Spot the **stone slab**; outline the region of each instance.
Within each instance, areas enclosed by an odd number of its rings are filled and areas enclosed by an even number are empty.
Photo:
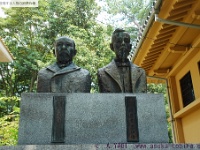
[[[51,144],[52,132],[53,106],[53,96],[66,96],[65,121],[65,144],[95,144],[118,143],[127,143],[126,130],[125,96],[136,96],[137,102],[138,123],[139,131],[139,143],[168,143],[168,135],[166,117],[163,95],[155,94],[96,94],[74,93],[70,94],[56,93],[24,93],[22,96],[20,108],[21,108],[20,116],[19,135],[18,144],[29,145],[33,144],[34,145]]]
[[[114,143],[112,144],[95,144],[77,145],[28,145],[10,146],[0,146],[0,150],[134,150],[151,150],[155,149],[157,150],[161,149],[168,150],[182,150],[180,149],[189,150],[199,150],[200,148],[200,144],[186,144],[188,143],[182,144],[171,144],[165,143],[159,144],[161,143],[140,144],[132,144],[118,143]]]

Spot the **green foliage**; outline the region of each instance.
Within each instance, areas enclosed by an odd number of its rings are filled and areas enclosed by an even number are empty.
[[[113,52],[110,50],[109,45],[110,40],[107,40],[108,37],[107,32],[108,28],[102,27],[98,25],[96,25],[92,28],[90,29],[90,33],[86,32],[85,33],[85,38],[80,38],[76,39],[75,37],[77,46],[77,50],[78,52],[74,59],[75,63],[82,67],[87,69],[90,73],[92,78],[92,87],[91,92],[93,93],[98,92],[97,77],[97,69],[102,67],[109,63],[114,56]],[[82,33],[84,32],[79,32]]]
[[[68,1],[56,0],[49,0],[45,1],[39,0],[39,8],[9,8],[4,10],[7,15],[7,18],[0,18],[0,33],[3,39],[15,58],[14,63],[0,63],[0,95],[5,96],[20,96],[22,92],[32,92],[36,91],[36,83],[38,70],[50,64],[55,61],[52,51],[54,48],[54,42],[57,37],[65,35],[70,37],[75,40],[76,46],[78,53],[75,57],[74,60],[77,65],[87,69],[91,72],[93,84],[92,92],[98,92],[96,74],[97,68],[104,66],[113,57],[113,53],[108,48],[111,32],[113,30],[111,26],[103,26],[96,23],[95,19],[99,12],[99,8],[94,0],[72,0]]]
[[[20,98],[18,97],[1,97],[0,100],[0,146],[3,145],[15,145],[17,144],[18,134],[19,115],[19,106]]]
[[[114,18],[117,18],[114,20],[110,19],[108,23],[114,25],[114,26],[120,28],[118,27],[123,28],[130,33],[132,40],[133,40],[132,43],[135,44],[137,37],[141,35],[142,33],[142,28],[144,28],[145,20],[146,20],[149,13],[152,9],[153,2],[154,0],[110,0],[98,0],[104,2],[108,5],[105,5],[101,8],[113,17],[110,18],[116,17]],[[117,22],[116,19],[119,20]]]
[[[39,70],[55,61],[53,53],[55,39],[60,36],[66,35],[75,40],[76,48],[78,52],[73,61],[79,66],[87,69],[91,72],[92,80],[92,92],[98,92],[97,79],[96,75],[97,69],[107,64],[113,58],[113,54],[109,47],[110,36],[113,30],[112,26],[102,26],[96,23],[95,19],[99,12],[99,8],[96,4],[94,0],[72,0],[68,1],[56,0],[49,0],[45,1],[39,0],[39,8],[10,8],[4,9],[7,18],[0,18],[0,35],[15,58],[13,63],[0,63],[0,97],[2,97],[0,100],[0,145],[13,145],[17,143],[17,138],[19,115],[19,99],[12,96],[20,96],[22,92],[34,92],[36,89],[37,74]]]
[[[131,0],[133,1],[127,0],[115,0],[111,1],[107,0],[103,0],[107,3],[108,7],[103,9],[106,9],[109,14],[114,14],[112,15],[121,14],[123,17],[120,19],[125,20],[126,23],[132,23],[139,29],[141,25],[143,25],[152,7],[152,4],[153,0]]]
[[[158,94],[162,94],[164,95],[165,105],[166,115],[166,119],[170,118],[170,111],[168,101],[168,93],[167,89],[166,84],[156,84],[150,83],[152,84],[147,84],[147,92],[149,93]],[[172,130],[172,126],[170,122],[168,122],[168,130],[169,142],[172,143],[173,143]]]
[[[6,96],[11,96],[15,95],[19,96],[22,92],[29,91],[33,91],[34,87],[34,83],[37,77],[37,72],[39,68],[37,61],[39,60],[43,61],[48,59],[45,54],[45,50],[49,48],[44,42],[47,40],[43,38],[45,30],[46,30],[45,25],[46,18],[42,16],[45,15],[44,7],[47,5],[43,2],[42,7],[36,8],[10,8],[4,10],[7,15],[7,18],[0,18],[0,32],[1,36],[12,53],[15,58],[14,63],[7,63],[1,64],[0,71],[1,78],[0,79],[1,85],[7,85],[9,80],[9,86],[1,88]],[[12,87],[11,91],[8,87]],[[5,67],[9,68],[6,71]]]

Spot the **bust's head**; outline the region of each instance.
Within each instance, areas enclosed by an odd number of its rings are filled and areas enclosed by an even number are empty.
[[[54,55],[55,55],[57,60],[57,64],[62,67],[71,64],[72,61],[74,56],[76,55],[75,43],[73,40],[66,36],[63,36],[56,39],[55,44],[55,48]]]
[[[115,30],[112,35],[112,39],[111,41],[110,48],[114,51],[116,55],[116,59],[119,61],[123,62],[128,60],[127,56],[128,56],[132,46],[132,44],[130,44],[130,36],[125,30],[121,29],[119,29],[119,28]]]

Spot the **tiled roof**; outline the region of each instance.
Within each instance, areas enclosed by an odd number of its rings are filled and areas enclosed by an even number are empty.
[[[156,11],[160,9],[160,6],[162,2],[162,0],[154,0],[152,4],[152,8],[149,13],[145,21],[143,26],[142,27],[141,32],[142,30],[142,34],[141,34],[137,37],[136,42],[130,54],[130,59],[134,59],[134,58],[137,54],[138,50],[140,47],[143,41],[143,39],[147,33],[149,29],[149,28],[154,20],[155,20],[155,15]]]
[[[190,0],[192,1],[186,0],[157,0],[154,4],[154,11],[150,12],[149,18],[146,22],[142,35],[138,37],[134,50],[132,54],[132,62],[139,66],[143,68],[149,76],[157,75],[165,77],[174,67],[176,63],[184,54],[190,50],[195,49],[192,51],[197,51],[199,48],[200,16],[199,12],[200,8],[200,0]]]

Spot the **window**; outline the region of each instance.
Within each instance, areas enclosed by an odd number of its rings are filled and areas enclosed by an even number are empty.
[[[199,74],[200,72],[200,62],[199,60],[198,64]]]
[[[191,102],[195,100],[195,97],[193,87],[191,76],[190,72],[189,71],[180,81],[181,90],[183,103],[184,107],[191,103]]]

